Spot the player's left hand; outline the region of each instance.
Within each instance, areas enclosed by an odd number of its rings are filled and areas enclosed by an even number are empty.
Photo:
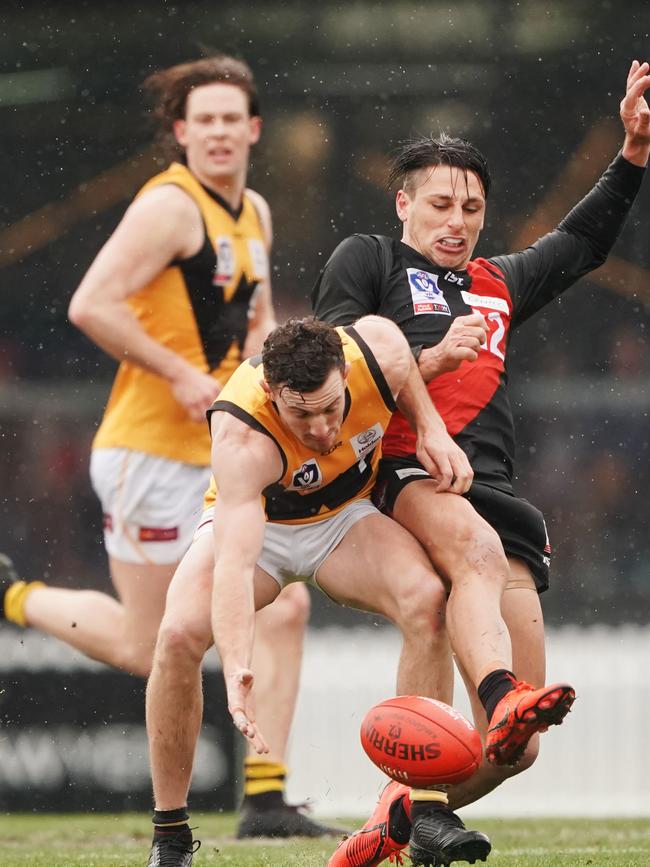
[[[625,140],[623,148],[623,155],[632,162],[639,165],[645,165],[648,155],[647,151],[650,146],[650,109],[644,95],[646,91],[650,86],[650,65],[646,62],[640,63],[635,59],[631,65],[627,78],[626,93],[620,104],[620,115],[625,131]]]
[[[268,753],[269,749],[255,722],[252,706],[253,673],[249,669],[239,668],[225,677],[229,711],[236,727],[245,737],[249,739],[253,747],[258,754]]]
[[[445,430],[435,431],[429,431],[418,436],[416,447],[416,454],[419,460],[432,478],[437,481],[437,492],[467,493],[472,483],[473,477],[473,471],[465,453],[454,441]]]

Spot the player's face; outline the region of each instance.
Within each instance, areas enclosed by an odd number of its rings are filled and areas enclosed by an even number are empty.
[[[398,191],[396,203],[398,215],[403,224],[403,242],[414,248],[432,262],[442,267],[457,270],[465,269],[471,257],[484,223],[485,207],[485,198],[480,179],[472,172],[464,172],[458,168],[440,165],[414,173],[408,192],[403,190]]]
[[[191,91],[187,99],[185,118],[174,123],[174,133],[180,145],[185,148],[188,166],[195,176],[208,186],[243,181],[247,172],[250,147],[259,140],[261,128],[261,118],[249,116],[248,96],[236,85],[219,82],[200,86]]]
[[[286,387],[272,390],[273,397],[276,403],[282,422],[301,443],[317,453],[322,454],[327,452],[335,446],[343,421],[345,405],[345,374],[334,368],[322,386],[314,391],[304,393],[293,391]]]

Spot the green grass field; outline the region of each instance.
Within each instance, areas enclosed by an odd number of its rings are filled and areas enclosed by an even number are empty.
[[[7,867],[145,867],[148,855],[151,827],[147,818],[139,815],[58,815],[5,815],[0,817],[0,865]],[[584,820],[542,819],[502,821],[479,820],[471,824],[491,835],[494,849],[487,863],[492,867],[555,867],[559,865],[598,867],[648,867],[650,863],[650,819]],[[194,815],[191,823],[199,828],[194,834],[204,842],[194,861],[196,867],[235,865],[239,867],[315,867],[325,865],[335,843],[331,841],[262,841],[255,843],[239,843],[233,839],[234,816]]]

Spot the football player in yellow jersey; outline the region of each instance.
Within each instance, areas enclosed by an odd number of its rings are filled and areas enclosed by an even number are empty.
[[[176,145],[179,160],[149,182],[138,195],[84,277],[70,304],[70,319],[120,364],[107,409],[93,445],[91,475],[104,512],[105,541],[116,598],[96,591],[53,588],[38,582],[15,581],[0,600],[0,608],[11,621],[49,633],[98,660],[147,677],[169,582],[192,537],[209,477],[210,441],[204,414],[242,358],[259,351],[274,322],[269,279],[270,211],[262,196],[245,188],[250,148],[258,141],[261,129],[258,94],[251,70],[241,61],[221,54],[159,72],[146,83],[157,97],[157,113],[164,131]],[[247,759],[244,806],[239,835],[321,835],[331,831],[284,803],[285,752],[298,682],[302,641],[310,603],[304,586],[290,587],[258,623],[259,715],[268,731],[272,750],[264,760]]]
[[[384,615],[401,629],[404,642],[398,674],[398,693],[440,694],[438,659],[446,636],[444,621],[446,592],[419,543],[395,521],[381,514],[369,499],[381,452],[381,440],[397,400],[418,431],[418,456],[439,480],[439,489],[465,493],[473,475],[464,454],[450,439],[429,398],[404,336],[396,325],[378,317],[366,317],[345,330],[312,320],[291,320],[268,336],[261,356],[242,363],[211,408],[213,487],[208,500],[213,501],[172,581],[158,638],[147,694],[147,720],[155,801],[154,837],[149,865],[190,866],[196,846],[188,824],[187,799],[202,708],[200,668],[205,652],[215,641],[221,657],[231,713],[236,725],[261,756],[270,748],[262,717],[252,709],[253,676],[258,674],[253,656],[256,611],[270,604],[296,582],[311,582],[338,602]],[[281,645],[284,638],[276,631],[273,638]]]

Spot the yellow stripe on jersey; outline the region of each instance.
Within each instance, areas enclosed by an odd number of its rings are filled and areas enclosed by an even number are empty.
[[[345,358],[350,364],[346,393],[346,412],[336,445],[326,456],[312,451],[289,432],[282,423],[270,397],[260,384],[263,374],[260,358],[252,359],[241,364],[210,410],[229,412],[248,425],[270,436],[275,442],[282,456],[284,469],[282,477],[264,491],[264,503],[267,519],[273,522],[295,524],[311,523],[335,514],[352,501],[368,497],[374,483],[381,454],[381,439],[390,419],[394,404],[389,388],[373,354],[353,327],[337,328],[342,338]],[[203,503],[206,509],[212,506],[217,495],[216,485],[213,478]]]
[[[241,212],[234,215],[224,202],[204,188],[184,165],[173,163],[168,169],[150,180],[139,193],[166,184],[178,185],[192,197],[200,209],[206,232],[204,247],[195,257],[174,263],[128,300],[130,307],[147,334],[223,384],[241,362],[241,351],[247,332],[249,306],[257,284],[268,276],[268,261],[263,230],[255,206],[244,194]],[[124,447],[196,465],[208,465],[210,461],[209,433],[204,422],[193,422],[174,398],[168,381],[133,364],[124,361],[119,368],[103,419],[92,448]]]

